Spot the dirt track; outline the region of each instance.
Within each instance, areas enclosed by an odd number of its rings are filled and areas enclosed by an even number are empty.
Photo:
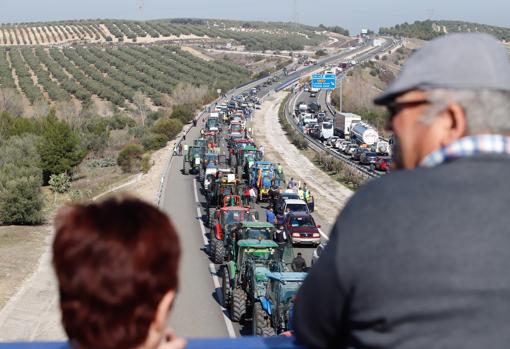
[[[278,120],[278,109],[286,94],[285,92],[280,92],[268,96],[260,109],[255,112],[253,126],[254,136],[258,144],[263,145],[265,149],[265,157],[271,161],[277,163],[281,163],[285,170],[285,175],[287,179],[294,178],[306,183],[315,199],[316,210],[323,220],[332,225],[341,209],[342,209],[353,192],[334,180],[317,167],[293,145],[288,140]]]

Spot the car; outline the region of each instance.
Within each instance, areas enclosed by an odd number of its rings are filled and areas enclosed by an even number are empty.
[[[357,149],[360,147],[356,144],[351,144],[347,146],[344,151],[345,154],[350,155]]]
[[[311,265],[313,266],[319,259],[327,244],[327,242],[322,242],[322,243],[318,245],[316,249],[314,250],[311,261]]]
[[[387,157],[383,158],[379,158],[379,159],[375,165],[375,169],[379,171],[383,171],[386,172],[390,171],[392,164],[392,159]]]
[[[291,199],[295,200],[299,200],[299,198],[298,194],[291,190],[288,190],[281,193],[276,203],[276,212],[280,212],[283,213],[284,211],[284,205],[286,200]]]
[[[312,92],[309,94],[310,98],[316,98],[317,96],[318,95],[314,92]]]
[[[351,159],[355,161],[360,161],[361,155],[366,152],[368,152],[368,149],[364,148],[357,147],[354,151],[353,151],[351,155]]]
[[[332,136],[334,137],[331,137],[325,141],[326,146],[329,146],[335,148],[340,140],[340,138],[336,136]]]
[[[378,159],[378,154],[375,152],[368,151],[363,153],[362,153],[360,157],[360,163],[364,165],[374,165],[377,163]]]
[[[284,210],[281,212],[286,213],[288,209],[291,212],[303,212],[310,213],[310,210],[308,204],[304,201],[300,199],[287,199],[286,201],[285,199],[282,209]]]
[[[292,244],[304,244],[319,245],[321,242],[321,237],[319,231],[320,225],[316,225],[314,220],[310,213],[298,211],[299,212],[291,212],[287,214],[283,225],[283,228],[288,237],[290,237]]]
[[[350,141],[345,140],[341,140],[338,144],[338,149],[343,152],[345,151],[347,147],[351,145]]]

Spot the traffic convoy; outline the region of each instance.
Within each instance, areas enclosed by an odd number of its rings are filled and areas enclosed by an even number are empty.
[[[281,165],[264,160],[264,148],[257,146],[251,138],[249,123],[252,110],[260,103],[256,95],[257,90],[252,90],[214,107],[204,121],[199,138],[193,140],[193,144],[186,149],[183,155],[183,174],[197,176],[206,200],[206,212],[204,220],[210,231],[208,252],[212,261],[218,265],[222,283],[223,305],[227,310],[232,321],[246,323],[251,320],[253,334],[264,336],[279,334],[290,329],[290,322],[295,294],[306,276],[306,269],[295,256],[293,246],[297,244],[317,245],[321,244],[320,226],[316,225],[311,213],[314,209],[314,200],[306,184],[300,185],[293,179],[287,180]],[[261,203],[267,207],[264,217],[259,217]]]
[[[377,130],[367,123],[362,121],[361,116],[351,113],[336,113],[332,111],[330,116],[323,110],[323,106],[316,100],[318,93],[307,85],[303,86],[303,94],[309,93],[309,98],[313,100],[311,103],[298,102],[293,115],[295,123],[303,133],[319,141],[326,147],[335,153],[367,167],[372,173],[376,170],[380,172],[388,172],[391,167],[391,143],[381,138]]]

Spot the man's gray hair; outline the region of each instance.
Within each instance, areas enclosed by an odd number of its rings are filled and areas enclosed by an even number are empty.
[[[428,97],[431,102],[436,105],[445,107],[449,103],[456,102],[462,107],[465,113],[468,131],[468,134],[481,134],[485,133],[494,134],[510,134],[510,92],[486,89],[476,90],[437,89],[428,91]]]

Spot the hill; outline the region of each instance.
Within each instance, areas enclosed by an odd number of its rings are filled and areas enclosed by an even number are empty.
[[[220,20],[192,19],[163,19],[146,21],[118,20],[89,20],[25,23],[12,23],[2,24],[0,28],[0,45],[54,45],[77,44],[106,43],[143,43],[189,41],[218,45],[241,46],[248,51],[279,50],[301,50],[306,46],[314,46],[323,41],[327,38],[315,32],[323,29],[308,26],[274,22],[247,22]]]
[[[481,32],[493,35],[503,41],[510,41],[510,28],[499,27],[482,24],[458,21],[443,20],[437,21],[427,20],[425,21],[417,21],[412,24],[405,23],[397,25],[393,27],[387,28],[382,27],[378,32],[382,35],[390,35],[403,37],[416,38],[424,40],[429,40],[448,33],[469,32]]]

